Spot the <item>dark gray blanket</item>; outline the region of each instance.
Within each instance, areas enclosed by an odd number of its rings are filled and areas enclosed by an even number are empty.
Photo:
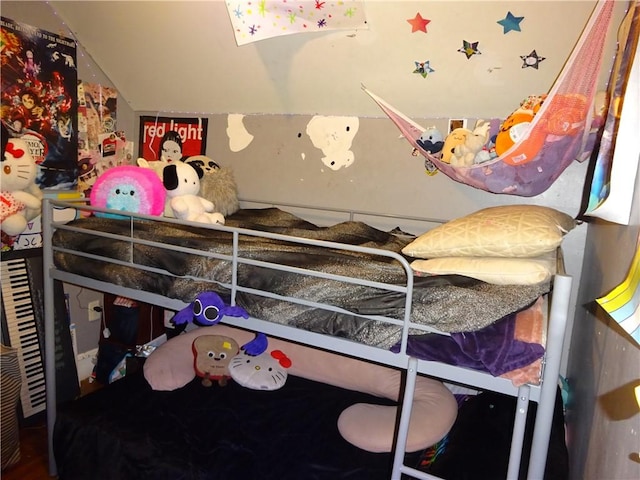
[[[238,265],[238,283],[245,287],[267,290],[276,294],[332,304],[351,313],[343,313],[314,309],[283,301],[240,292],[236,301],[254,317],[328,334],[350,338],[366,344],[389,348],[400,339],[400,327],[360,317],[353,314],[382,315],[403,319],[405,296],[371,287],[351,285],[346,289],[344,283],[276,271],[255,265]],[[151,275],[125,266],[111,265],[65,253],[55,252],[55,263],[61,269],[124,286],[153,292],[190,303],[201,291],[215,291],[228,299],[231,268],[229,261],[195,256],[173,250],[160,250],[156,247],[137,245],[132,249],[128,242],[95,237],[91,234],[57,231],[53,239],[54,245],[127,261],[132,255],[136,262],[157,268],[168,273]],[[549,283],[532,286],[497,286],[460,276],[449,275],[433,277],[415,277],[412,320],[448,332],[473,331],[491,324],[509,314],[527,307],[550,288]],[[406,284],[405,271],[398,263],[384,257],[372,257],[366,254],[282,242],[241,235],[240,252],[245,258],[319,270],[335,274],[394,284]],[[241,210],[227,218],[227,226],[280,233],[287,235],[383,249],[398,252],[410,241],[408,237],[378,230],[361,222],[344,222],[328,227],[319,227],[277,208]],[[231,254],[230,234],[222,231],[152,222],[140,222],[135,225],[136,237],[222,254]],[[76,226],[127,235],[131,227],[128,221],[95,217],[73,221]]]

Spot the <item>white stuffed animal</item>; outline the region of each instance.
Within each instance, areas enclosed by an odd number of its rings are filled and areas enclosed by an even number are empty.
[[[471,133],[467,135],[464,143],[455,146],[450,162],[453,166],[470,166],[476,163],[481,163],[481,157],[476,161],[476,156],[481,153],[483,148],[489,140],[490,128],[490,122],[482,120],[478,120],[474,129]]]
[[[1,172],[0,230],[10,236],[16,236],[22,233],[27,227],[28,220],[35,217],[41,210],[41,196],[36,196],[35,180],[37,172],[37,167],[35,161],[30,153],[28,146],[24,140],[17,138],[7,138],[3,128],[3,135],[7,143],[3,140],[1,161],[2,165]]]
[[[218,212],[214,212],[215,208],[214,203],[198,195],[200,188],[200,179],[203,173],[189,164],[182,162],[172,162],[164,167],[162,171],[163,177],[163,183],[170,201],[171,208],[175,217],[184,220],[213,224],[225,224],[224,216]]]

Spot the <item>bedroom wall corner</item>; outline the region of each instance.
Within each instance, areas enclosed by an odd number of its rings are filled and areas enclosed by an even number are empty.
[[[637,478],[640,471],[639,441],[640,408],[633,395],[633,386],[640,384],[640,347],[594,300],[607,294],[624,280],[630,268],[640,234],[640,175],[637,175],[630,225],[623,226],[596,219],[589,223],[584,259],[584,274],[580,287],[568,366],[569,401],[567,407],[567,445],[569,449],[571,480],[580,480],[584,478]]]

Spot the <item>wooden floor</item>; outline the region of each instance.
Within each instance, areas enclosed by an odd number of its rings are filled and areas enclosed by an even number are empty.
[[[18,463],[9,467],[1,473],[2,480],[42,480],[54,478],[49,475],[48,468],[48,457],[47,434],[46,422],[32,426],[20,428],[20,446],[21,458]]]
[[[2,471],[0,476],[1,480],[52,480],[56,478],[49,475],[48,456],[48,449],[46,419],[43,415],[42,421],[37,422],[29,426],[22,427],[19,434],[20,444],[21,458],[19,462]],[[98,382],[90,383],[87,381],[81,381],[81,395],[85,395],[101,387]]]

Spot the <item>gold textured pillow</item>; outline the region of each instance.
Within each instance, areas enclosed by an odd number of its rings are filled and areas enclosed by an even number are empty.
[[[416,260],[411,263],[411,267],[416,271],[435,275],[450,274],[457,274],[478,279],[488,283],[500,285],[532,285],[548,281],[555,272],[556,259],[555,252],[551,252],[539,257],[529,258],[468,257],[444,257],[425,260]]]
[[[427,232],[417,238],[402,250],[405,255],[416,258],[428,258],[462,256],[497,257],[532,257],[555,250],[561,243],[563,236],[575,226],[575,221],[568,215],[553,208],[533,205],[507,205],[483,209],[469,215],[450,221]]]

